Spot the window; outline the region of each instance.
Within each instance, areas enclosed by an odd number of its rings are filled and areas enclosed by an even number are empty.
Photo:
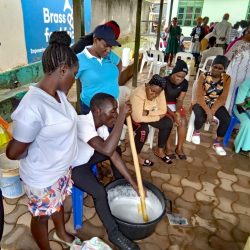
[[[246,20],[250,20],[250,0],[248,6],[248,7],[246,15]]]
[[[202,15],[202,9],[204,0],[179,0],[178,14],[177,19],[178,17],[178,24],[181,26],[195,26],[196,24],[196,18]]]

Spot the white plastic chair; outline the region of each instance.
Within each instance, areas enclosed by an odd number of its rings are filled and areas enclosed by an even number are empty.
[[[212,64],[216,56],[209,56],[211,57],[207,57],[202,67],[198,69],[197,75],[196,76],[196,80],[198,80],[200,73],[203,72],[203,73],[207,71],[210,71]]]
[[[153,147],[154,136],[155,134],[156,129],[153,127],[149,125],[149,132],[147,140],[145,144],[149,144],[150,149],[154,148]],[[178,141],[178,133],[176,129],[175,145],[177,145]]]
[[[148,74],[148,78],[149,78],[151,73],[155,74],[159,74],[162,67],[166,67],[167,63],[164,62],[164,53],[161,51],[157,50],[153,50],[149,52],[153,55],[153,61],[150,66],[150,69]]]
[[[185,61],[186,62],[187,62],[187,58],[190,58],[192,60],[193,59],[193,55],[191,53],[185,52],[178,52],[175,57],[175,59],[174,63],[176,63],[177,59],[180,58],[180,59]]]
[[[147,53],[147,50],[143,49],[142,50],[143,55],[140,69],[140,72],[141,74],[145,63],[147,63],[147,65],[153,62],[154,60],[154,58],[153,57],[149,57]],[[150,52],[151,54],[151,51]]]

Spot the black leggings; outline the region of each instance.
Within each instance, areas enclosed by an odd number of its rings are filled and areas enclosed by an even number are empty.
[[[3,235],[4,220],[4,212],[3,203],[3,199],[1,189],[0,190],[0,241],[1,243],[2,233]],[[0,248],[1,250],[1,246],[0,244]]]
[[[218,118],[219,122],[219,125],[217,131],[217,136],[220,137],[224,137],[224,135],[225,135],[231,119],[229,114],[227,110],[224,106],[222,106],[215,112],[215,116]],[[206,113],[202,107],[198,104],[196,104],[193,106],[193,110],[195,115],[195,119],[194,124],[195,130],[200,130],[203,125],[206,121],[207,117]]]
[[[140,153],[147,139],[147,137],[149,133],[149,129],[148,125],[150,125],[155,128],[159,129],[158,138],[158,147],[160,148],[164,148],[166,144],[168,138],[171,132],[173,126],[173,122],[172,121],[169,117],[165,116],[163,118],[156,122],[142,123],[134,123],[133,121],[133,126],[135,133],[135,141],[137,153]]]
[[[111,213],[108,202],[106,190],[102,184],[100,184],[96,177],[92,172],[92,165],[109,159],[109,158],[95,151],[94,155],[91,158],[88,163],[75,167],[72,172],[72,180],[74,181],[74,185],[81,189],[85,191],[93,197],[94,202],[96,211],[107,231],[108,235],[110,235],[114,232],[118,230],[117,225]],[[117,169],[113,166],[112,170],[116,177],[121,178],[122,176]]]

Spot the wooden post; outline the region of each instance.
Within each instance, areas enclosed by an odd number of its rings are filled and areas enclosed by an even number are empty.
[[[161,0],[160,2],[160,6],[159,15],[157,29],[157,33],[156,46],[155,44],[157,51],[159,48],[160,34],[161,30],[162,18],[163,6],[164,0]]]
[[[82,35],[83,37],[85,33],[84,24],[84,17],[83,13],[84,4],[84,0],[73,0],[73,11],[74,29],[74,37],[75,43]],[[77,97],[76,110],[79,115],[80,113],[80,100],[81,84],[79,80],[76,80],[76,91]]]
[[[173,5],[173,1],[175,0],[170,0],[170,9],[169,14],[168,27],[171,25],[172,13]]]
[[[132,85],[135,87],[137,87],[137,83],[138,67],[139,56],[140,38],[140,33],[141,19],[142,1],[143,0],[138,0],[137,3],[136,21],[136,26],[135,43],[134,60],[133,77]]]

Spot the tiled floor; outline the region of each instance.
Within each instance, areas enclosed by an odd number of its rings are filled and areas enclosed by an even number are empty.
[[[186,142],[184,148],[188,157],[187,161],[176,160],[172,166],[166,165],[158,159],[154,155],[147,145],[143,148],[146,155],[156,163],[152,168],[142,168],[143,178],[151,182],[163,191],[166,197],[170,198],[173,203],[173,210],[189,220],[189,226],[170,226],[166,216],[159,222],[153,234],[149,237],[138,242],[142,250],[221,250],[242,250],[250,232],[250,159],[236,154],[231,150],[232,146],[231,140],[227,157],[218,157],[211,148],[215,128],[211,127],[209,132],[202,132],[202,144],[198,146]],[[30,232],[29,225],[31,216],[27,210],[27,200],[24,196],[14,200],[4,199],[5,213],[5,223],[4,236],[2,240],[2,249],[14,250],[33,250],[37,249]],[[87,196],[84,201],[84,228],[76,233],[83,239],[87,239],[93,236],[101,237],[109,244],[106,233],[94,209],[92,198]],[[74,233],[71,210],[71,197],[65,201],[65,220],[67,231]],[[122,144],[124,150],[123,157],[132,173],[133,169],[132,160],[128,144],[126,139]],[[51,246],[52,250],[62,249],[61,245],[51,239]],[[146,82],[146,72],[139,77],[139,83]],[[50,237],[55,229],[51,220],[49,226]],[[186,99],[187,106],[190,100],[191,86]],[[174,141],[174,132],[172,136]],[[106,182],[110,180],[106,178]]]

